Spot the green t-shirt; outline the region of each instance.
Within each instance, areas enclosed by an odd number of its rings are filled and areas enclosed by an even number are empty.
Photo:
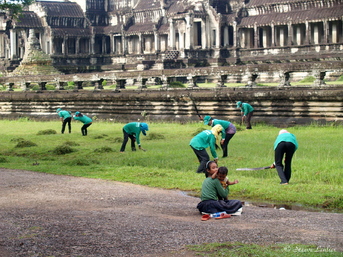
[[[207,200],[218,200],[218,196],[222,198],[227,198],[227,197],[229,193],[229,188],[228,186],[225,190],[218,179],[212,179],[211,177],[207,177],[204,181],[202,185],[201,195],[201,199],[202,201]]]
[[[136,139],[137,144],[140,145],[140,132],[141,134],[140,122],[132,122],[127,124],[123,127],[124,131],[130,135],[134,135]]]
[[[216,141],[215,137],[211,130],[205,130],[201,132],[194,137],[192,139],[190,142],[190,146],[197,150],[203,150],[209,147],[210,147],[211,155],[212,153],[213,158],[218,158],[215,147]]]
[[[283,133],[279,135],[278,135],[274,143],[274,150],[275,150],[280,142],[290,142],[294,144],[295,146],[295,150],[299,149],[298,148],[298,143],[294,134],[288,133]]]
[[[228,121],[223,120],[213,119],[212,123],[212,127],[214,127],[216,125],[221,125],[223,127],[222,134],[222,139],[225,139],[226,135],[226,131],[230,125],[231,123]]]

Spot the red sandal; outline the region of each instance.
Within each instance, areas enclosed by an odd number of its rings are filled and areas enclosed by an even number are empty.
[[[205,215],[202,215],[201,221],[206,221],[210,219],[212,217],[208,214],[203,214]]]

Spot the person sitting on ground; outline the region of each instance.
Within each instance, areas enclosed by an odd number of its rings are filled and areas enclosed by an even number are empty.
[[[140,137],[140,133],[142,133],[145,137],[146,135],[146,131],[148,131],[149,130],[148,125],[147,123],[136,122],[132,122],[127,124],[123,127],[123,138],[124,136],[123,142],[121,147],[120,152],[124,152],[126,147],[127,142],[129,137],[131,141],[131,147],[132,151],[136,151],[135,141],[136,143],[136,140],[139,148],[139,149],[143,149],[141,148]]]
[[[237,200],[219,200],[218,197],[219,196],[222,198],[227,198],[229,193],[229,188],[227,187],[224,189],[220,182],[217,178],[213,179],[212,175],[218,172],[218,167],[216,161],[209,161],[206,165],[206,176],[207,176],[202,185],[201,196],[201,202],[198,203],[197,207],[200,213],[210,213],[225,212],[228,214],[236,214],[237,212],[241,212],[242,205],[241,201]]]

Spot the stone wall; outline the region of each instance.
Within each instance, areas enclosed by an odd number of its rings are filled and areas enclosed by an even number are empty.
[[[43,120],[57,119],[56,108],[61,107],[73,112],[80,111],[92,117],[96,116],[96,118],[117,121],[151,120],[166,121],[179,121],[198,120],[197,110],[201,116],[210,115],[217,118],[240,122],[240,111],[236,108],[235,101],[243,101],[252,104],[255,109],[253,122],[263,122],[280,126],[288,126],[296,124],[308,124],[315,121],[322,122],[343,122],[343,86],[326,86],[324,87],[266,87],[250,88],[244,87],[240,88],[188,89],[154,90],[153,89],[112,91],[107,90],[95,91],[82,90],[76,91],[34,91],[18,92],[12,91],[0,92],[0,118],[9,119],[21,117]]]

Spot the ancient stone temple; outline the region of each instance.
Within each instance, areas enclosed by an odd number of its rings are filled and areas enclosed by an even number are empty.
[[[37,1],[27,9],[19,20],[8,20],[6,13],[0,13],[0,62],[7,71],[13,70],[23,59],[30,30],[34,30],[44,52],[51,57],[54,66],[64,73],[98,71],[131,71],[174,69],[197,67],[241,66],[244,74],[244,66],[254,64],[272,64],[304,62],[320,65],[326,62],[341,62],[343,46],[343,0],[132,0],[76,0],[72,2]],[[280,76],[287,77],[287,72]]]
[[[25,49],[25,53],[22,60],[20,64],[13,72],[8,75],[12,76],[35,75],[48,75],[61,74],[61,72],[56,69],[52,64],[52,60],[49,55],[42,51],[40,44],[35,34],[33,29],[30,29],[28,38]]]

